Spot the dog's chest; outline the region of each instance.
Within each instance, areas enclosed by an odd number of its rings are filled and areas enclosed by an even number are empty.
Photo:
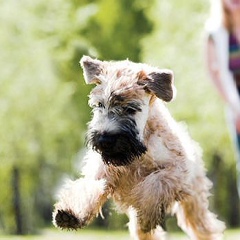
[[[135,187],[139,184],[150,174],[158,170],[160,168],[154,164],[156,163],[150,162],[148,158],[147,160],[146,158],[144,159],[140,159],[127,166],[121,167],[108,167],[107,172],[107,177],[108,181],[112,187],[113,189],[113,197],[116,201],[121,203],[121,205],[128,202],[128,199],[130,199]]]

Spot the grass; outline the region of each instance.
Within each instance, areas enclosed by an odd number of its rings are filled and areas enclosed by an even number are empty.
[[[41,235],[31,236],[1,236],[0,234],[0,239],[5,240],[56,240],[54,239],[61,240],[113,240],[111,239],[118,240],[131,240],[127,231],[114,231],[92,230],[70,231],[64,231],[49,229],[47,229],[43,231]],[[240,239],[240,229],[236,229],[234,230],[227,230],[225,234],[224,240],[235,240]],[[187,236],[185,234],[181,233],[172,233],[170,234],[169,235],[169,240],[188,240]]]

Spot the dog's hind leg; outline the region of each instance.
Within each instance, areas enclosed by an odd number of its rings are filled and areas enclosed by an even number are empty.
[[[93,218],[101,211],[101,207],[107,199],[109,194],[107,190],[106,184],[105,180],[97,180],[84,178],[74,181],[70,181],[61,191],[59,195],[59,201],[55,204],[55,208],[53,214],[53,222],[55,226],[62,228],[74,229],[81,228],[85,226],[90,223]]]
[[[218,220],[214,214],[208,210],[209,205],[208,200],[209,193],[209,189],[211,186],[211,182],[204,176],[195,179],[193,183],[193,194],[187,198],[182,201],[177,203],[175,210],[178,220],[178,224],[182,229],[184,231],[189,235],[192,240],[218,240],[222,239],[224,229],[225,229],[224,223]]]

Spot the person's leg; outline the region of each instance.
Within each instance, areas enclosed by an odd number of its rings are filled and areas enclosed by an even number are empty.
[[[237,185],[239,197],[240,197],[240,134],[238,134],[240,133],[236,134],[235,146],[236,150],[236,169],[237,173],[236,171],[237,181]]]

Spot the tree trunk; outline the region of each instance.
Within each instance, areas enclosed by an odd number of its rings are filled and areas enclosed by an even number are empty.
[[[229,225],[234,228],[239,227],[240,222],[240,218],[239,211],[240,213],[239,202],[239,197],[237,189],[237,184],[236,175],[234,174],[230,174],[229,176],[228,189],[229,195],[229,199],[228,203],[232,205],[231,206],[229,213],[229,217],[230,221],[229,220]],[[234,172],[236,172],[235,167],[234,165]]]
[[[23,235],[24,233],[23,223],[22,219],[21,210],[21,205],[20,186],[20,173],[19,168],[15,166],[13,169],[12,174],[12,180],[13,198],[13,206],[15,218],[16,228],[16,234],[19,235]]]

